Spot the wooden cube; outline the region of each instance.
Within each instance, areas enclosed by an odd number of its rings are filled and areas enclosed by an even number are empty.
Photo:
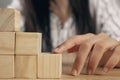
[[[15,76],[16,78],[27,79],[35,79],[37,74],[36,71],[36,67],[37,63],[36,65],[37,61],[36,63],[37,59],[36,58],[38,57],[35,56],[16,56],[15,61],[16,59],[15,66]]]
[[[14,56],[8,56],[0,55],[0,78],[3,78],[1,79],[6,78],[14,78]]]
[[[41,51],[41,34],[39,33],[29,33],[21,32],[17,32],[16,35],[16,55],[38,55]]]
[[[0,32],[0,54],[5,55],[3,54],[7,55],[11,55],[12,54],[13,56],[14,52],[15,48],[14,50],[15,46],[15,33],[13,32]]]
[[[62,70],[62,55],[60,54],[39,54],[38,59],[38,78],[61,78]]]
[[[14,9],[0,8],[0,32],[9,32],[20,31],[20,12]]]

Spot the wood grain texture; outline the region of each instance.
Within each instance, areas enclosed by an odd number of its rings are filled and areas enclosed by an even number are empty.
[[[14,78],[14,56],[8,56],[0,55],[0,78],[9,78],[7,79],[11,78]]]
[[[61,54],[39,54],[38,59],[38,78],[61,78],[62,68],[62,58]]]
[[[78,76],[71,76],[70,74],[72,67],[72,65],[76,56],[73,54],[63,54],[63,70],[62,68],[63,72],[62,77],[59,79],[27,79],[23,78],[17,79],[0,79],[1,80],[120,80],[120,68],[116,68],[107,73],[104,73],[102,70],[102,68],[98,68],[96,71],[95,75],[86,75],[85,70],[83,70],[82,74]]]
[[[24,79],[28,79],[26,78],[31,79],[36,79],[37,71],[36,73],[36,69],[37,61],[36,63],[37,59],[36,58],[38,57],[34,56],[16,56],[15,59],[16,60],[15,65],[15,77],[17,78]]]
[[[16,55],[38,55],[41,51],[41,34],[39,33],[31,33],[21,32],[17,32],[16,35]]]
[[[0,8],[0,32],[11,32],[20,31],[20,12],[14,9]]]
[[[15,48],[14,50],[15,46],[15,33],[13,32],[0,32],[0,54],[5,55],[13,55],[15,51],[14,52]]]

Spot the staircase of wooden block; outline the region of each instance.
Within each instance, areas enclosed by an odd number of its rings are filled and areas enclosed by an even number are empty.
[[[18,79],[16,78],[23,79],[31,79],[48,78],[61,78],[62,66],[62,58],[61,54],[41,54],[41,41],[42,37],[41,33],[25,32],[20,32],[20,12],[16,10],[12,9],[0,9],[0,79]]]

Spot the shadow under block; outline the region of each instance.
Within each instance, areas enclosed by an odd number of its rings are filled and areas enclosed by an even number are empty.
[[[16,55],[39,55],[37,54],[41,53],[41,33],[31,33],[21,32],[17,32],[16,35]]]
[[[62,70],[62,55],[60,54],[39,54],[38,57],[38,76],[39,80],[41,78],[61,78]]]
[[[11,55],[12,54],[13,56],[14,53],[15,48],[14,50],[15,47],[15,32],[0,32],[0,54],[5,55]]]
[[[16,56],[15,59],[16,60],[15,65],[15,78],[26,79],[36,79],[37,74],[36,71],[36,67],[37,63],[36,65],[37,61],[36,63],[37,59],[36,58],[38,57],[34,56]]]
[[[14,56],[8,56],[0,55],[0,77],[1,79],[6,78],[10,79],[8,78],[14,78]]]
[[[6,8],[0,8],[0,32],[11,32],[20,31],[20,12],[14,9]]]

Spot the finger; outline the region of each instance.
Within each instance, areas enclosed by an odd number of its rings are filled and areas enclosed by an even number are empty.
[[[78,51],[80,47],[80,45],[77,45],[67,50],[68,53],[77,52],[78,52]]]
[[[86,60],[88,56],[88,55],[91,51],[92,47],[94,44],[95,43],[100,40],[106,37],[107,36],[102,35],[104,34],[99,34],[98,36],[94,36],[89,39],[86,40],[80,44],[80,48],[77,56],[73,65],[72,74],[75,75],[77,75],[73,73],[76,73],[76,71],[78,76],[80,74]]]
[[[92,34],[88,34],[84,35],[76,36],[72,37],[59,46],[52,52],[56,53],[60,53],[64,52],[73,47],[76,45],[78,45],[82,42],[88,38],[92,37],[94,35]]]
[[[119,63],[114,67],[116,68],[120,68],[120,60]]]
[[[112,48],[118,45],[118,42],[115,40],[110,38],[106,38],[108,39],[105,39],[96,43],[93,49],[92,54],[89,59],[88,66],[88,74],[93,74],[95,71],[98,65],[98,64],[100,61],[103,55],[107,50]]]
[[[112,69],[119,63],[120,59],[120,46],[118,46],[115,50],[112,55],[109,59],[104,67],[103,71],[104,69],[104,72],[107,72]]]
[[[100,61],[99,66],[102,66],[103,67],[107,62],[112,55],[114,51],[115,50],[107,50],[102,57]]]

